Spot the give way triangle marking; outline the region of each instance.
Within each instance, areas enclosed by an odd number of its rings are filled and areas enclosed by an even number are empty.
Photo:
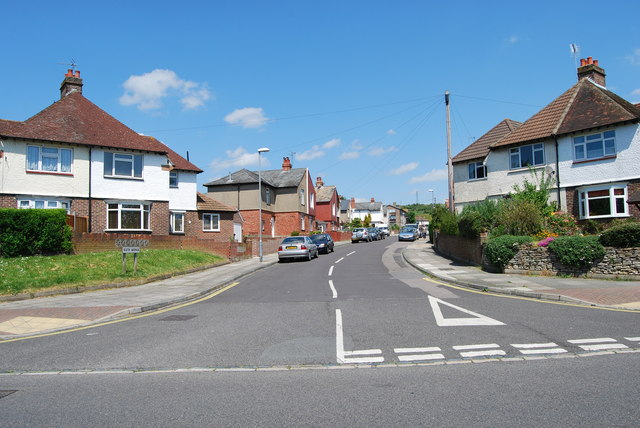
[[[438,326],[488,326],[505,325],[504,323],[480,314],[467,310],[429,295],[428,297]],[[472,317],[458,318],[444,318],[439,305],[444,305],[470,315]]]

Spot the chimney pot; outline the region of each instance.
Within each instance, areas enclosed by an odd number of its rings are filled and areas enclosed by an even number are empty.
[[[80,78],[80,71],[76,71],[75,73],[75,77],[78,78]]]
[[[288,171],[292,169],[292,167],[290,159],[288,157],[284,157],[283,159],[282,168],[283,171]]]
[[[375,202],[375,198],[373,197],[371,197],[371,203]]]
[[[592,57],[588,57],[587,59],[587,63],[589,64],[593,64],[593,60]]]
[[[592,56],[585,59],[581,59],[581,65],[577,71],[578,79],[579,81],[585,78],[588,78],[597,84],[601,86],[606,87],[606,75],[605,70],[600,67],[598,60],[593,60]]]
[[[581,67],[586,65],[587,63],[586,64],[586,59],[581,59],[580,61],[580,65]]]
[[[80,72],[78,71],[74,72],[72,69],[68,69],[60,88],[61,99],[67,95],[73,92],[78,92],[82,93],[82,87],[83,85],[82,80],[80,77]]]

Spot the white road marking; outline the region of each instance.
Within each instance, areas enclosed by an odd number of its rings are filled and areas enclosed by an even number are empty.
[[[334,267],[333,265],[332,265],[329,270],[328,276],[332,276],[333,271]]]
[[[337,264],[338,263],[343,260],[344,260],[344,257],[339,259],[335,262]]]
[[[428,296],[430,304],[432,308],[438,326],[489,326],[506,325],[503,323],[496,320],[459,307],[432,296]],[[444,318],[444,317],[440,308],[439,304],[442,304],[472,316],[472,318]]]
[[[419,361],[441,359],[445,359],[445,356],[440,352],[442,348],[436,347],[427,347],[423,348],[394,348],[394,352],[398,354],[413,354],[411,355],[399,355],[398,358],[399,360],[404,362],[415,361]]]
[[[586,351],[597,351],[611,349],[629,349],[626,345],[619,343],[613,338],[595,338],[593,339],[584,339],[568,340],[569,343],[576,344],[581,348]]]
[[[489,350],[485,351],[478,351],[462,352],[460,353],[461,357],[466,358],[472,358],[482,356],[502,356],[507,354],[504,351],[500,350]]]
[[[383,362],[385,357],[351,358],[346,358],[346,353],[344,350],[344,341],[342,319],[342,314],[340,309],[336,309],[336,355],[338,364],[359,363],[370,363]],[[378,349],[374,350],[348,351],[350,355],[361,355],[360,353],[367,352],[367,355],[376,354],[382,354],[381,350]]]
[[[501,347],[497,344],[493,343],[494,344],[485,344],[465,345],[461,345],[453,346],[454,351],[455,350],[461,350],[482,349],[493,348],[497,348]]]
[[[439,359],[445,359],[444,355],[440,353],[435,353],[433,354],[422,354],[408,355],[404,355],[398,356],[399,361],[407,362],[414,361],[432,360]]]
[[[631,341],[636,341],[640,342],[640,337],[625,337],[626,340]]]
[[[510,344],[519,350],[522,354],[527,355],[552,354],[566,353],[568,351],[562,348],[558,347],[558,345],[552,342],[547,343],[540,343],[518,344]]]
[[[394,348],[394,352],[399,353],[397,354],[406,353],[415,353],[428,352],[432,352],[441,351],[441,348],[437,347],[428,347],[424,348]]]
[[[345,256],[349,256],[355,253],[357,251],[353,251],[349,253]]]
[[[344,355],[346,356],[367,355],[378,355],[382,353],[383,352],[379,349],[371,349],[367,350],[362,350],[348,351],[344,351]]]
[[[331,289],[332,292],[332,296],[334,299],[337,298],[337,292],[336,288],[335,288],[332,280],[329,280],[329,285]]]

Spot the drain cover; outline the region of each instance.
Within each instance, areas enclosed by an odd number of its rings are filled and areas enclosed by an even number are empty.
[[[193,315],[173,315],[160,319],[160,321],[185,321],[197,317]]]
[[[0,399],[1,399],[18,391],[16,390],[0,390]]]

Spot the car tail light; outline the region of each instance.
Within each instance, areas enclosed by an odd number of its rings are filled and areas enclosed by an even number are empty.
[[[306,245],[301,245],[301,249],[304,250],[308,249],[307,248]]]
[[[282,251],[283,249],[282,245],[281,247],[280,245],[278,248],[278,251]]]

